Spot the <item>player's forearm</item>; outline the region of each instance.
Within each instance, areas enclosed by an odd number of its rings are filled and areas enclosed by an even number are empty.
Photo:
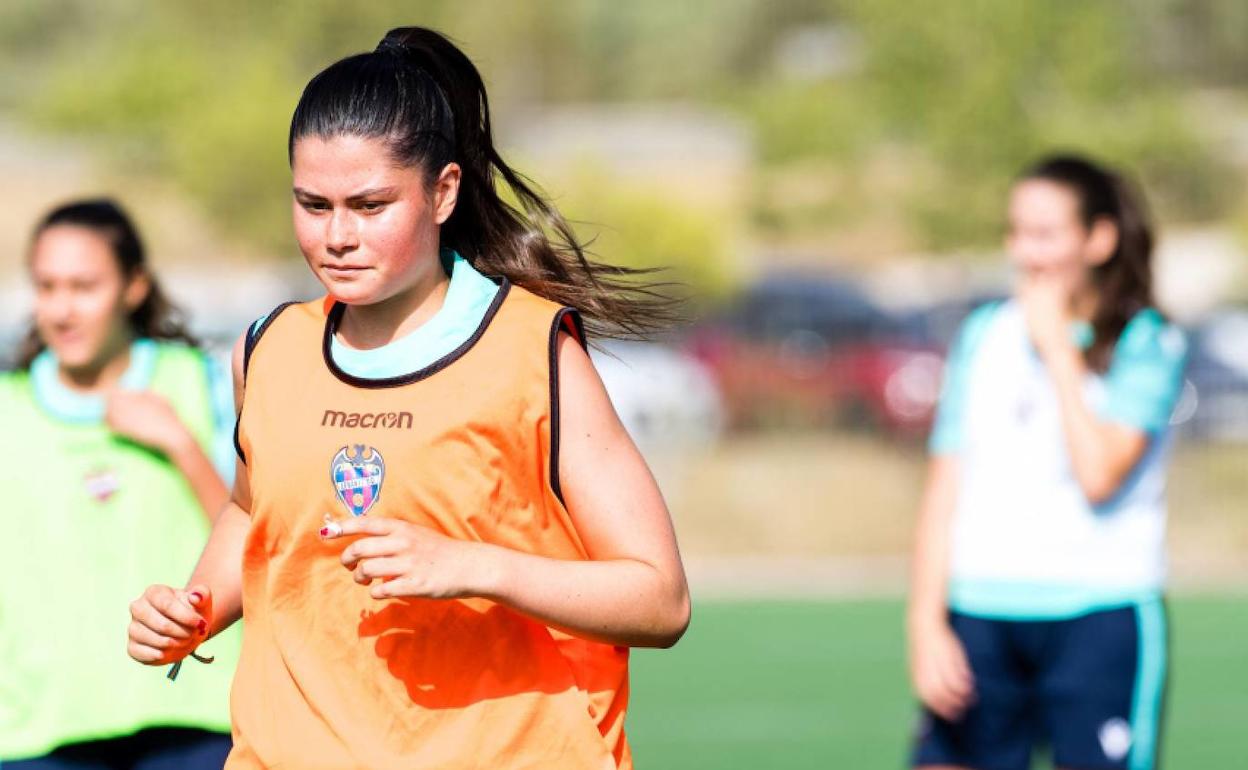
[[[213,609],[208,635],[212,636],[228,627],[240,618],[242,613],[242,560],[245,541],[250,525],[250,516],[233,501],[226,504],[217,518],[208,541],[187,585],[205,584],[212,591]]]
[[[910,599],[907,610],[907,623],[912,628],[943,622],[946,617],[949,572],[948,563],[949,538],[947,530],[940,528],[931,517],[925,517],[926,523],[921,523],[915,544]]]
[[[1115,493],[1129,468],[1115,456],[1112,437],[1107,427],[1093,412],[1086,402],[1083,386],[1087,371],[1081,355],[1073,349],[1049,357],[1048,365],[1059,399],[1063,432],[1074,475],[1085,494],[1093,503],[1103,502]]]
[[[906,620],[912,631],[932,623],[944,623],[947,615],[947,601],[952,520],[956,499],[955,460],[949,457],[935,457],[931,463],[917,522],[912,568],[911,589]]]
[[[229,499],[229,492],[211,461],[191,435],[187,433],[184,438],[166,450],[171,461],[187,481],[209,523],[213,524]]]
[[[551,626],[580,637],[615,645],[637,647],[671,647],[681,636],[689,623],[690,603],[685,577],[676,570],[674,574],[642,561],[627,559],[596,561],[569,561],[538,556],[490,545],[483,545],[481,583],[475,593],[503,604]]]

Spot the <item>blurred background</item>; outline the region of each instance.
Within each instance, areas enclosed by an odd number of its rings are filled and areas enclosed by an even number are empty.
[[[0,11],[0,350],[9,355],[31,308],[23,264],[29,230],[50,205],[81,194],[116,194],[135,215],[159,272],[200,333],[222,351],[255,318],[283,300],[318,295],[291,236],[286,134],[292,108],[308,78],[335,58],[372,48],[387,28],[414,23],[441,29],[460,42],[487,77],[498,136],[511,161],[551,194],[603,259],[638,266],[664,266],[690,289],[693,322],[657,343],[607,344],[596,358],[618,408],[656,470],[674,515],[697,604],[691,632],[672,652],[637,652],[630,729],[639,767],[903,767],[915,714],[905,679],[902,611],[907,555],[945,348],[973,305],[1009,291],[1001,245],[1005,193],[1015,172],[1043,151],[1072,148],[1123,166],[1144,186],[1163,228],[1158,269],[1162,306],[1190,332],[1194,350],[1182,402],[1174,417],[1180,437],[1170,485],[1174,662],[1166,753],[1172,767],[1238,767],[1248,755],[1248,666],[1241,642],[1248,628],[1248,185],[1248,6],[1238,0],[1140,0],[1134,3],[827,0],[444,1],[163,3],[132,0],[9,0]]]

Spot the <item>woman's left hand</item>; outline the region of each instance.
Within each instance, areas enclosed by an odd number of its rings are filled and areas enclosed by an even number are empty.
[[[480,574],[483,544],[453,539],[425,527],[394,519],[364,516],[326,523],[319,533],[327,540],[363,535],[342,550],[341,561],[357,583],[369,586],[372,598],[411,597],[447,599],[474,595],[472,579]]]
[[[174,453],[190,435],[167,400],[155,393],[148,391],[135,391],[117,390],[110,395],[107,402],[105,417],[108,426],[113,433],[145,446],[170,454]]]
[[[1058,280],[1051,278],[1028,277],[1024,280],[1018,292],[1028,330],[1034,344],[1042,356],[1047,357],[1072,346],[1070,327],[1071,320],[1069,308],[1070,294],[1067,288]]]

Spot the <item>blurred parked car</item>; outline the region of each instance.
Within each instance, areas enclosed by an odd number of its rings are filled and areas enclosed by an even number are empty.
[[[1003,292],[978,292],[969,295],[942,300],[922,307],[905,311],[898,315],[898,325],[904,336],[917,344],[926,345],[946,353],[952,345],[963,322],[975,309],[985,304],[1005,300],[1008,295]]]
[[[686,348],[709,368],[721,390],[728,427],[738,428],[774,425],[871,425],[897,435],[917,436],[927,432],[938,396],[942,364],[939,347],[908,333],[899,319],[884,312],[851,281],[823,276],[793,274],[770,277],[752,286],[733,303],[694,327],[685,340]]]
[[[1172,419],[1182,437],[1194,440],[1248,442],[1248,309],[1230,309],[1215,313],[1189,330],[1189,359],[1184,393]]]
[[[723,420],[722,408],[718,391],[710,374],[701,363],[677,350],[655,343],[610,341],[602,343],[602,349],[591,349],[591,357],[618,414],[634,440],[643,451],[660,448],[681,449],[709,445],[718,438]]]

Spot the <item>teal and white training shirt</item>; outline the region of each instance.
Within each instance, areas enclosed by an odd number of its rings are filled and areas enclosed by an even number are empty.
[[[985,617],[1055,619],[1157,596],[1165,575],[1166,468],[1171,444],[1170,418],[1182,389],[1187,346],[1184,335],[1152,308],[1132,317],[1116,344],[1107,374],[1088,374],[1084,389],[1089,406],[1104,419],[1142,430],[1152,437],[1148,450],[1111,500],[1095,506],[1087,500],[1071,468],[1056,390],[1029,338],[1021,308],[1014,300],[982,306],[966,319],[951,352],[930,447],[933,454],[955,454],[959,462],[959,481],[952,533],[949,604],[956,611]],[[1090,343],[1090,327],[1082,323],[1071,331],[1083,345]]]

